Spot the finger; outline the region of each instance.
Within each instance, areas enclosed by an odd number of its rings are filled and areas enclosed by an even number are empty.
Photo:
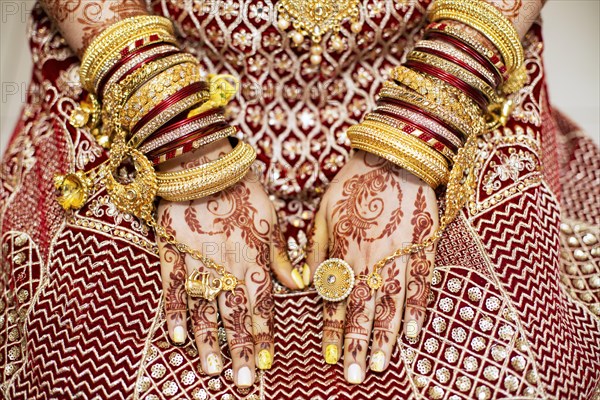
[[[405,335],[410,338],[417,337],[421,331],[424,321],[434,264],[435,252],[435,245],[427,249],[411,254],[406,271],[407,293],[403,329]],[[423,187],[419,186],[414,203],[414,209],[411,221],[413,228],[412,243],[422,242],[434,232],[438,224],[438,217],[437,212],[433,212],[437,207],[433,191],[424,192]]]
[[[409,261],[406,274],[407,288],[406,307],[404,315],[403,333],[410,338],[417,337],[420,333],[424,323],[426,314],[427,303],[434,266],[435,250],[431,248],[430,249],[417,252],[412,254]]]
[[[207,375],[218,375],[222,372],[223,364],[218,339],[217,302],[200,299],[196,299],[189,297],[188,304],[191,316],[193,333],[200,357],[202,369]]]
[[[322,350],[325,361],[329,364],[336,364],[339,360],[341,353],[344,329],[344,325],[346,310],[346,301],[333,302],[324,300],[323,303],[323,329]]]
[[[310,284],[310,282],[318,265],[322,263],[327,258],[328,252],[328,244],[329,234],[326,214],[327,210],[327,205],[324,197],[315,216],[312,234],[309,239],[307,258],[306,258],[309,270],[306,285]]]
[[[287,287],[294,290],[303,289],[305,286],[301,276],[297,269],[293,268],[287,250],[287,246],[275,210],[273,210],[273,235],[271,239],[271,267],[278,280]]]
[[[346,312],[346,318],[344,344],[344,363],[346,380],[350,383],[355,384],[361,384],[365,377],[366,365],[366,356],[373,323],[375,302],[375,294],[364,280],[357,279],[354,287],[349,297]],[[362,271],[362,274],[366,274],[367,270],[366,266],[358,269]]]
[[[186,314],[187,308],[187,295],[185,291],[186,267],[185,260],[185,256],[176,250],[172,245],[166,244],[161,240],[158,243],[160,260],[165,312],[167,323],[169,337],[174,344],[181,345],[186,342],[187,332]]]
[[[262,370],[267,370],[271,368],[274,355],[273,330],[273,313],[274,309],[273,296],[273,285],[269,274],[267,268],[257,265],[247,270],[245,278],[246,285],[250,294],[249,299],[252,318],[252,325],[254,340],[255,365]]]
[[[399,258],[385,267],[382,272],[383,285],[377,292],[375,303],[375,314],[373,326],[373,337],[369,368],[373,371],[380,372],[385,370],[389,364],[390,359],[400,329],[403,311],[405,288],[404,272],[407,264],[406,258]]]
[[[254,349],[252,333],[252,318],[250,312],[250,308],[248,290],[244,284],[239,284],[233,291],[221,292],[218,297],[218,304],[225,330],[229,349],[231,354],[235,385],[239,387],[249,387],[253,384],[255,376]]]

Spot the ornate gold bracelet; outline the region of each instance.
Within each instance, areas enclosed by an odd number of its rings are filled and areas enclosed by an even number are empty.
[[[433,188],[437,188],[438,186],[447,182],[446,177],[450,171],[436,170],[426,165],[426,161],[431,161],[425,153],[418,153],[410,150],[410,145],[403,145],[393,138],[376,129],[368,128],[359,124],[349,128],[347,135],[351,142],[352,148],[365,151],[379,156],[405,169],[421,179],[426,183]]]
[[[380,156],[410,171],[433,187],[446,183],[449,172],[448,162],[442,155],[418,139],[413,137],[386,124],[374,121],[364,121],[361,123],[353,126],[348,130],[347,134],[353,148],[364,150]]]
[[[149,63],[138,69],[119,82],[110,87],[102,105],[103,134],[112,137],[112,132],[120,128],[122,109],[129,97],[143,84],[148,80],[165,70],[178,64],[189,62],[194,63],[198,62],[194,56],[190,54],[185,53],[181,54],[174,54]]]
[[[411,51],[408,56],[407,59],[426,63],[442,70],[458,78],[476,90],[477,90],[484,94],[490,103],[497,103],[501,102],[499,97],[494,88],[470,72],[454,63],[437,56],[417,51]]]
[[[205,101],[208,97],[208,92],[203,91],[199,92],[196,92],[171,105],[168,109],[160,113],[137,131],[130,139],[127,144],[135,148],[149,136],[174,117],[184,111],[189,109],[194,106]]]
[[[140,40],[146,39],[151,36],[156,35],[157,37],[156,42],[175,45],[177,44],[177,40],[175,36],[163,30],[158,30],[154,27],[149,27],[144,30],[137,32],[128,38],[127,42],[123,43],[117,43],[114,48],[108,50],[104,55],[100,56],[98,62],[91,69],[90,74],[95,93],[97,93],[100,83],[104,76],[122,57],[121,52],[125,47],[131,47]]]
[[[426,75],[403,66],[400,66],[393,69],[390,77],[395,80],[403,84],[436,104],[440,104],[447,110],[462,119],[471,123],[476,123],[482,119],[483,112],[479,106],[468,96],[458,89],[434,77]]]
[[[445,42],[428,40],[419,40],[415,47],[420,48],[424,48],[442,52],[454,57],[472,68],[488,80],[488,82],[494,82],[494,75],[486,68],[481,64],[465,53],[459,50],[451,44]]]
[[[90,73],[93,66],[98,67],[98,60],[111,50],[118,48],[119,44],[126,43],[135,32],[150,26],[161,28],[174,35],[174,30],[171,21],[165,17],[144,15],[126,18],[109,26],[97,37],[92,42],[85,51],[81,61],[80,72],[81,83],[86,90],[92,92],[94,88],[92,84],[94,76]]]
[[[428,144],[437,151],[439,151],[450,163],[455,154],[447,147],[442,143],[432,137],[426,140],[419,136],[427,134],[413,125],[415,129],[408,132],[403,129],[409,125],[395,118],[377,113],[368,113],[363,120],[367,121],[373,121],[385,124],[406,134],[416,138]],[[434,147],[437,143],[443,146],[442,150],[438,150]]]
[[[459,149],[463,144],[456,135],[434,120],[418,113],[403,107],[395,106],[392,104],[378,104],[375,110],[379,110],[396,115],[407,120],[412,121],[439,134]]]
[[[517,32],[513,25],[496,7],[481,0],[436,0],[430,9],[429,18],[433,21],[438,21],[446,19],[455,20],[470,26],[480,32],[494,44],[500,52],[510,73],[515,70],[524,62],[524,52]]]
[[[483,124],[469,124],[469,122],[462,119],[451,113],[443,107],[425,98],[418,93],[408,88],[401,86],[387,80],[378,94],[382,97],[386,97],[406,102],[424,110],[437,116],[443,121],[459,131],[464,133],[465,137],[478,133],[483,130]]]
[[[236,183],[246,175],[256,157],[256,153],[251,146],[240,141],[230,153],[214,161],[189,169],[175,172],[157,173],[158,190],[157,195],[169,201],[184,201],[201,198],[218,192]]]
[[[136,124],[139,121],[158,104],[179,90],[201,79],[199,70],[197,64],[188,62],[176,65],[165,70],[150,79],[132,94],[123,107],[121,114],[121,124],[126,130],[130,131]]]

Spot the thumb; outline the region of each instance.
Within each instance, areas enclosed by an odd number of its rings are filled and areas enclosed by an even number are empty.
[[[304,289],[305,286],[302,279],[301,275],[298,270],[293,267],[288,255],[287,246],[276,215],[275,211],[273,211],[273,234],[271,240],[271,268],[277,279],[287,287],[293,290]]]
[[[325,261],[328,255],[328,239],[329,235],[326,214],[327,206],[324,198],[315,216],[314,224],[308,247],[307,258],[307,262],[310,273],[305,279],[305,283],[307,286],[310,282],[318,265]]]

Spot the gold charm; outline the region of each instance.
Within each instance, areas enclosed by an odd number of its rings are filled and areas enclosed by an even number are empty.
[[[374,270],[374,271],[367,275],[361,275],[357,278],[364,281],[365,281],[371,290],[371,294],[372,294],[377,290],[382,287],[383,283],[383,279],[381,275],[379,274],[377,270]]]
[[[85,100],[82,101],[71,113],[69,119],[69,123],[76,128],[86,127],[90,129],[93,129],[97,127],[100,121],[101,107],[96,97],[92,94],[88,94]]]
[[[77,172],[64,175],[56,175],[54,178],[54,185],[58,193],[57,201],[62,206],[64,210],[68,210],[72,209],[77,210],[81,208],[86,202],[93,188],[93,181],[86,175],[84,171],[77,171]]]
[[[112,147],[109,162],[104,167],[102,172],[105,186],[110,196],[111,200],[120,211],[134,215],[142,219],[147,222],[153,219],[152,214],[154,207],[154,201],[158,188],[156,174],[153,165],[142,153],[135,149],[128,147],[121,142],[117,142]],[[133,171],[127,171],[127,167],[121,164],[127,160],[132,162]]]
[[[185,289],[189,296],[202,298],[211,302],[222,291],[222,282],[220,278],[211,279],[210,273],[205,272],[201,273],[196,269],[186,278]]]
[[[226,291],[230,291],[233,293],[235,289],[239,282],[237,278],[232,274],[228,272],[226,272],[219,278],[221,282],[221,290]]]
[[[335,302],[344,300],[350,293],[354,285],[355,279],[354,272],[348,263],[343,260],[336,258],[332,258],[326,260],[317,267],[314,277],[314,285],[319,295],[326,300]]]
[[[300,45],[306,37],[310,37],[312,42],[310,62],[315,65],[320,64],[323,50],[320,44],[322,36],[329,32],[333,32],[332,45],[336,50],[340,50],[340,40],[338,36],[342,22],[346,19],[352,19],[351,30],[356,33],[360,31],[362,27],[358,20],[359,10],[359,0],[336,1],[324,0],[306,0],[302,1],[286,0],[280,0],[278,4],[279,16],[278,27],[284,31],[292,24],[295,30],[290,33],[290,37],[296,45]]]

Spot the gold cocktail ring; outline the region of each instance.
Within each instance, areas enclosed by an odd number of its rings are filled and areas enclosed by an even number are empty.
[[[212,302],[221,291],[230,291],[233,293],[237,285],[245,283],[242,281],[237,279],[233,274],[226,272],[221,276],[216,278],[212,278],[210,272],[200,272],[197,268],[187,277],[185,285],[185,290],[190,297],[198,297]]]
[[[336,302],[341,301],[348,297],[354,285],[355,281],[354,271],[347,262],[338,258],[330,258],[321,263],[316,269],[314,277],[314,285],[320,296],[329,301]]]

